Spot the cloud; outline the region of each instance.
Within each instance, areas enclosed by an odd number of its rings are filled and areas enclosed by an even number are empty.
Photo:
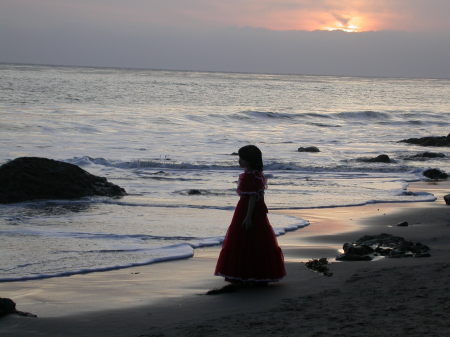
[[[450,0],[379,0],[375,1],[349,0],[230,0],[226,1],[210,0],[92,0],[1,0],[0,5],[0,61],[7,62],[110,66],[223,71],[373,76],[450,77],[448,62],[450,58],[450,23],[447,17],[450,9]],[[353,25],[370,32],[353,33],[314,31],[318,29],[347,27]]]
[[[298,0],[154,0],[130,0],[126,1],[116,0],[2,0],[0,7],[0,21],[15,21],[26,25],[37,24],[48,25],[52,23],[77,22],[98,22],[99,26],[108,23],[112,25],[139,26],[151,28],[156,25],[168,27],[191,27],[195,26],[208,27],[253,27],[280,30],[316,30],[336,22],[346,25],[353,21],[358,23],[362,30],[443,31],[450,32],[450,21],[447,16],[450,11],[450,1],[446,0]]]
[[[207,31],[200,28],[143,31],[130,33],[126,30],[117,31],[95,30],[90,26],[79,27],[75,30],[69,26],[57,32],[46,30],[5,32],[0,29],[0,61],[9,62],[56,64],[190,70],[245,72],[362,76],[411,77],[450,78],[450,70],[448,63],[450,52],[450,39],[448,34],[397,32],[390,31],[355,33],[314,31],[278,31],[250,28],[215,28]]]
[[[346,26],[348,25],[350,20],[351,20],[351,17],[345,17],[341,15],[334,13],[333,14],[333,15],[338,21],[341,25]]]

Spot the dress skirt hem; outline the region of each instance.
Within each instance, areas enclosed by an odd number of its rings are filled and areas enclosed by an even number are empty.
[[[245,278],[230,276],[220,273],[216,273],[213,275],[223,277],[226,279],[238,281],[247,282],[276,282],[280,281],[283,277],[278,278],[274,279],[263,279],[249,278]]]

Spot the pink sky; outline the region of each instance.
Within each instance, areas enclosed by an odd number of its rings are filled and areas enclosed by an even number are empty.
[[[179,8],[180,16],[214,24],[244,26],[281,30],[319,30],[351,26],[355,26],[355,30],[360,31],[387,30],[416,31],[429,31],[450,30],[450,21],[448,17],[450,10],[450,1],[446,0],[296,0],[243,0],[209,1],[193,1],[199,6]]]
[[[450,1],[446,0],[225,0],[97,0],[3,0],[0,6],[0,19],[16,18],[26,24],[32,24],[35,20],[70,22],[75,21],[92,23],[106,21],[113,23],[132,25],[159,25],[179,27],[184,25],[188,26],[235,27],[251,27],[275,30],[318,30],[340,28],[358,31],[396,30],[403,31],[450,31]]]
[[[372,76],[392,76],[450,78],[449,58],[450,52],[450,0],[0,0],[0,62],[53,64],[217,71]],[[360,33],[326,32],[317,30],[341,30]]]

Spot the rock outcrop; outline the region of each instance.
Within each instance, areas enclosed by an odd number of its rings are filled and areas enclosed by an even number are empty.
[[[329,271],[328,264],[328,260],[325,258],[319,258],[321,259],[316,259],[310,260],[307,262],[305,264],[308,269],[321,273],[325,276],[329,276],[329,277],[333,275],[333,273]]]
[[[298,148],[298,152],[310,152],[315,153],[320,152],[320,149],[314,146],[310,146],[308,147],[300,147]]]
[[[448,178],[448,174],[445,172],[439,169],[434,169],[428,169],[423,172],[423,175],[428,178],[430,179],[437,180],[442,179],[446,179]]]
[[[389,156],[385,154],[381,154],[376,157],[372,158],[359,158],[356,160],[363,162],[369,162],[373,163],[377,162],[382,163],[390,163],[392,162]]]
[[[411,138],[398,141],[401,142],[418,145],[423,146],[432,146],[436,147],[445,146],[450,146],[450,133],[446,136],[433,136],[417,138]]]
[[[343,247],[345,253],[336,257],[337,260],[344,261],[355,261],[372,260],[374,256],[384,256],[389,258],[410,257],[429,257],[429,247],[418,242],[413,242],[405,240],[404,238],[383,233],[379,235],[367,235],[362,237],[353,243],[345,243]]]
[[[5,164],[0,167],[0,203],[10,203],[42,199],[74,199],[89,196],[105,196],[114,197],[126,195],[125,190],[117,185],[108,182],[106,178],[93,175],[75,165],[63,162],[45,158],[31,157],[21,157],[13,160]]]
[[[411,160],[422,161],[430,159],[441,158],[446,158],[446,155],[442,153],[428,152],[421,152],[423,153],[418,153],[414,155],[403,158],[406,160]]]
[[[189,195],[200,195],[203,193],[200,190],[196,189],[190,189],[192,190],[188,190],[187,193]]]
[[[450,205],[450,194],[448,194],[443,197],[446,204],[449,205]]]
[[[397,224],[396,226],[401,227],[405,227],[409,226],[409,223],[407,221],[403,221],[403,222]]]
[[[20,311],[16,309],[16,303],[12,300],[9,298],[0,298],[0,317],[1,317],[12,314],[16,314],[22,316],[33,317],[37,317],[36,315],[26,312]]]

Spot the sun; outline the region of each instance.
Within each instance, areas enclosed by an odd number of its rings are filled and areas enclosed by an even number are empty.
[[[357,17],[346,15],[333,14],[334,19],[334,23],[321,28],[323,29],[321,30],[333,31],[356,32],[357,32],[361,31],[361,27],[359,23],[361,22],[361,19]]]
[[[346,26],[340,23],[338,23],[334,26],[330,27],[324,27],[323,30],[332,31],[336,31],[353,32],[357,32],[359,31],[359,27],[355,25],[350,24]]]

